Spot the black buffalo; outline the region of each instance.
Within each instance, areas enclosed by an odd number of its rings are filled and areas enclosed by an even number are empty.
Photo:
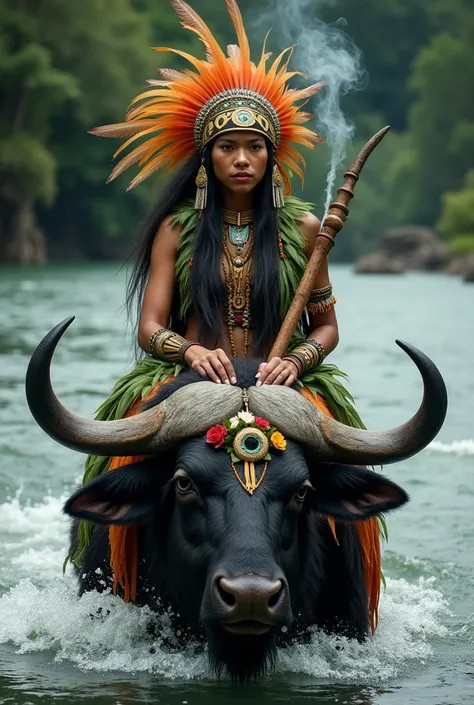
[[[182,634],[208,640],[211,665],[239,680],[259,675],[273,662],[276,646],[300,635],[312,624],[330,632],[363,639],[369,632],[368,602],[360,544],[354,522],[400,507],[409,499],[405,491],[382,475],[360,466],[395,462],[419,452],[437,433],[446,415],[446,390],[438,370],[426,356],[406,344],[400,344],[419,368],[424,382],[424,398],[419,410],[409,422],[391,431],[373,432],[349,428],[320,414],[305,398],[292,389],[268,386],[254,387],[257,361],[235,361],[239,386],[215,385],[188,371],[163,388],[140,415],[115,422],[95,422],[75,417],[60,404],[50,386],[49,371],[53,351],[72,318],[52,330],[34,352],[27,375],[27,398],[36,421],[57,441],[75,450],[101,455],[147,455],[149,459],[108,472],[77,491],[66,503],[65,510],[71,516],[96,523],[80,576],[80,592],[111,584],[107,525],[134,524],[139,526],[139,561],[137,602],[158,609],[170,607]],[[242,410],[243,387],[248,390],[250,412],[266,418],[288,438],[287,450],[271,459],[264,482],[252,496],[243,490],[231,470],[228,453],[215,450],[204,441],[205,430]],[[325,519],[329,515],[337,519],[337,544]],[[78,524],[74,524],[72,535],[73,548]]]

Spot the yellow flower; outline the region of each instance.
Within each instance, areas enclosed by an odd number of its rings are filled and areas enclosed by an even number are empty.
[[[286,450],[286,441],[284,437],[280,432],[277,431],[272,434],[270,439],[273,447],[279,450]]]

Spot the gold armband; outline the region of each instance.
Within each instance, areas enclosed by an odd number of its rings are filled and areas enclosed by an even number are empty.
[[[312,369],[320,365],[323,361],[325,357],[325,352],[323,346],[319,342],[309,338],[306,342],[298,346],[282,359],[293,361],[298,369],[298,376],[304,374],[307,370]]]
[[[328,312],[333,307],[337,300],[333,295],[333,288],[331,283],[327,286],[319,289],[312,289],[307,305],[308,311],[312,314],[319,314]]]
[[[150,337],[149,349],[150,353],[153,357],[171,362],[175,364],[179,363],[184,364],[184,353],[188,348],[198,343],[187,340],[171,330],[164,328],[160,328]]]

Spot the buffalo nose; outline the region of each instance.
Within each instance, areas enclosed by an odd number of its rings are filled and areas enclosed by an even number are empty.
[[[220,618],[227,622],[254,621],[270,625],[275,624],[286,602],[287,591],[283,580],[277,579],[272,580],[256,574],[243,574],[233,577],[215,576],[212,588],[212,600]]]

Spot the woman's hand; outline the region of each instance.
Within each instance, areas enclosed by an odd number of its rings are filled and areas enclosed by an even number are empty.
[[[193,345],[185,351],[184,359],[188,367],[198,372],[202,377],[206,377],[214,383],[236,384],[236,379],[235,372],[228,356],[222,349],[211,350],[199,345]]]
[[[258,379],[257,386],[265,385],[279,385],[290,386],[297,380],[299,371],[296,364],[290,360],[286,360],[279,357],[273,357],[269,362],[265,362],[260,365],[256,376]]]

